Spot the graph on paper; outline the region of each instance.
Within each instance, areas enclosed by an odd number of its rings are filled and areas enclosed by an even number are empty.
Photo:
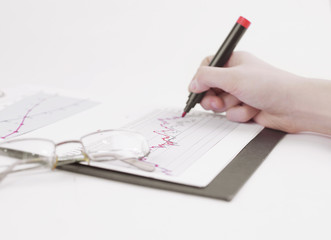
[[[174,109],[161,109],[153,111],[129,124],[122,127],[124,128],[139,132],[145,136],[148,142],[150,150],[150,154],[145,158],[140,160],[155,165],[155,171],[151,172],[143,171],[121,161],[107,161],[103,162],[91,161],[89,165],[100,168],[113,170],[160,180],[172,182],[199,187],[207,186],[220,172],[264,127],[254,123],[237,123],[227,120],[226,116],[222,115],[205,112],[193,111],[184,118],[181,117],[182,111]]]
[[[86,99],[82,99],[67,97],[56,94],[52,94],[41,92],[24,98],[4,108],[0,112],[0,139],[5,140],[40,128],[90,108],[96,105],[98,103]]]
[[[191,113],[184,118],[180,117],[181,112],[176,110],[157,111],[138,121],[125,127],[142,133],[149,141],[151,154],[144,161],[153,163],[158,170],[163,174],[176,176],[182,173],[199,159],[205,153],[229,134],[238,126],[238,123],[228,121],[224,116],[201,112]]]

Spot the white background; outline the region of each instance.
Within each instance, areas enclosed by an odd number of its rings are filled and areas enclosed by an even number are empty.
[[[85,114],[79,123],[69,119],[36,132],[39,136],[56,130],[55,140],[87,132],[91,129],[117,126],[122,116],[129,112],[171,106],[183,107],[187,97],[187,86],[204,56],[214,54],[240,14],[253,23],[235,50],[246,50],[278,67],[304,76],[331,79],[330,67],[331,45],[331,19],[330,2],[326,0],[230,1],[213,0],[195,1],[165,1],[47,0],[31,1],[21,0],[1,1],[0,3],[0,88],[24,84],[35,84],[77,92],[86,97],[95,97],[108,104],[109,108],[98,115]],[[331,137],[308,134],[290,134],[281,141],[232,202],[228,202],[140,187],[81,175],[58,171],[6,179],[0,186],[0,239],[255,239],[330,239],[331,205]]]

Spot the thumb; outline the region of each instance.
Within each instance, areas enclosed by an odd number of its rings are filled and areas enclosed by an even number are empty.
[[[226,92],[233,94],[237,88],[239,80],[238,76],[233,68],[210,67],[208,66],[200,66],[194,78],[190,83],[189,90],[192,92],[198,93],[206,91],[211,88],[218,88]]]

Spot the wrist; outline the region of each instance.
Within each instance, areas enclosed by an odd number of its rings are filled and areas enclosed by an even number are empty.
[[[295,124],[296,132],[305,132],[303,131],[315,132],[324,134],[331,135],[331,109],[330,105],[331,99],[331,81],[319,79],[311,79],[303,78],[302,82],[297,89],[296,97],[297,104],[294,104],[293,114],[295,117]]]

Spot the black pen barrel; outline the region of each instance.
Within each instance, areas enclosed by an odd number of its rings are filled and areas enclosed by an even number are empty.
[[[209,66],[216,67],[223,67],[228,61],[234,49],[241,38],[251,23],[246,19],[242,17],[240,17],[237,21],[225,40],[211,61],[209,65]],[[190,93],[188,100],[185,107],[184,112],[182,116],[183,118],[198,102],[199,104],[206,93],[207,92],[204,92],[200,93]]]

